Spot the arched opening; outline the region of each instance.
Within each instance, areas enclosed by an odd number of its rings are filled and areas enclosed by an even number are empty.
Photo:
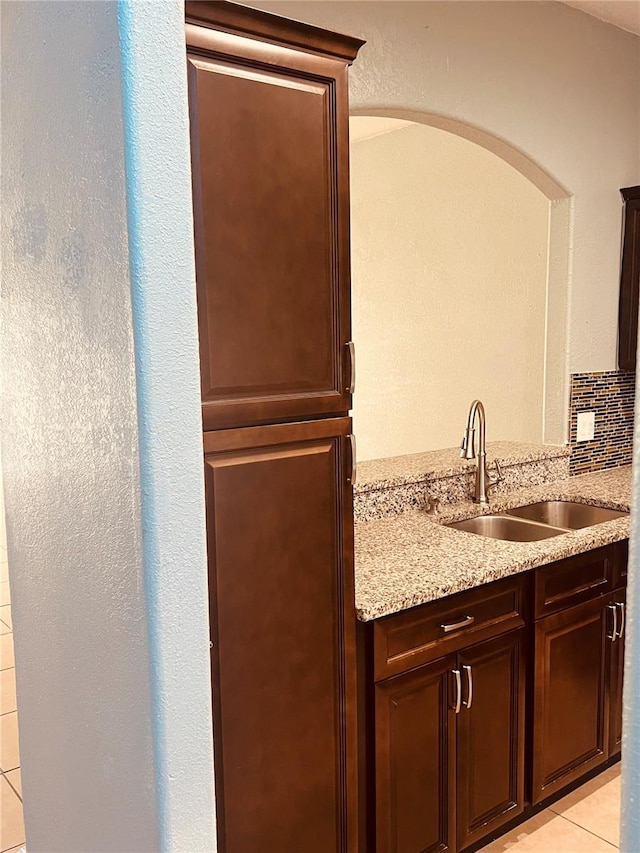
[[[571,199],[567,191],[521,152],[478,128],[438,116],[407,111],[368,110],[351,118],[353,321],[359,364],[359,382],[354,404],[355,425],[363,460],[454,446],[469,400],[480,395],[490,411],[493,439],[559,444],[566,442],[569,380],[567,327],[571,222]]]

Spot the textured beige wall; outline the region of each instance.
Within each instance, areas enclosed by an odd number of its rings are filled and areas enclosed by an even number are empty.
[[[549,200],[515,169],[474,143],[435,128],[415,124],[351,144],[353,331],[358,361],[358,378],[354,403],[354,419],[360,460],[451,446],[459,442],[470,401],[479,396],[486,405],[489,439],[542,441]],[[356,135],[376,119],[351,118]]]

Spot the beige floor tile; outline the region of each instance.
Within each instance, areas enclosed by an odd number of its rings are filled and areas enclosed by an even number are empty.
[[[0,606],[2,606],[10,604],[10,592],[8,580],[4,582],[0,582]]]
[[[0,583],[8,582],[9,577],[8,574],[8,564],[6,560],[6,552],[0,549]]]
[[[2,670],[14,667],[14,658],[13,633],[7,633],[0,636],[0,670]]]
[[[0,636],[4,636],[4,635],[12,633],[12,629],[1,620],[0,621]]]
[[[0,769],[3,771],[10,771],[20,767],[18,732],[18,716],[16,711],[0,716]]]
[[[11,786],[21,799],[22,799],[21,771],[19,767],[13,770],[4,774],[5,777],[9,782]]]
[[[22,802],[4,776],[0,776],[0,850],[5,851],[25,843],[25,837]]]
[[[616,764],[549,807],[553,812],[560,815],[615,845],[619,845],[620,802],[621,792],[620,764]]]
[[[481,853],[615,853],[616,848],[603,839],[599,838],[564,818],[546,810],[531,818],[525,823],[483,848]]]
[[[17,710],[16,690],[15,679],[15,669],[8,669],[0,671],[0,715],[12,712]]]
[[[11,612],[11,605],[6,605],[4,606],[0,606],[0,620],[12,630],[13,626]]]

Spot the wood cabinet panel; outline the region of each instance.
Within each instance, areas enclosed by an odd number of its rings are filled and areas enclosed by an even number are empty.
[[[609,657],[607,634],[612,624],[610,613],[611,596],[607,595],[581,605],[572,607],[536,622],[535,629],[534,712],[533,729],[533,802],[537,803],[606,760],[608,751],[609,711],[607,668]]]
[[[640,285],[640,186],[626,188],[621,190],[624,201],[624,224],[621,269],[619,312],[618,358],[619,369],[635,370],[638,333],[638,316]]]
[[[522,574],[472,589],[377,620],[374,624],[374,679],[378,681],[445,655],[469,645],[524,625],[524,590],[527,579]]]
[[[455,721],[451,692],[451,673],[456,657],[450,656],[375,686],[376,741],[375,749],[376,771],[376,852],[383,853],[438,853],[455,849]]]
[[[350,306],[347,60],[338,59],[188,23],[187,34],[197,285],[204,429],[214,429],[345,413],[351,407],[351,369],[348,344],[351,334]]]
[[[311,424],[257,428],[233,432],[216,433],[208,438],[205,470],[207,495],[215,751],[220,851],[231,853],[259,850],[265,853],[317,853],[357,851],[356,809],[355,626],[353,579],[352,499],[345,465],[350,419],[333,420],[334,435],[326,436],[326,423],[319,423],[316,438]]]
[[[525,682],[525,631],[521,629],[463,650],[458,654],[458,668],[462,674],[464,703],[457,720],[457,849],[463,849],[522,813],[525,805],[524,790]]]
[[[628,566],[629,542],[627,539],[614,544],[615,554],[614,567],[612,581],[612,587],[615,589],[625,587],[627,582]]]
[[[538,568],[535,572],[535,618],[542,617],[599,596],[611,589],[615,551],[612,544]]]

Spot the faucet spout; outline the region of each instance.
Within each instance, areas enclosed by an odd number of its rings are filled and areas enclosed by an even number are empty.
[[[486,466],[486,419],[484,406],[480,400],[476,399],[471,404],[461,446],[461,457],[470,460],[476,459],[476,479],[473,500],[482,505],[488,505],[488,490],[497,484],[501,478],[499,466],[497,466],[498,473],[496,477],[491,476]],[[475,424],[478,419],[478,450],[476,451],[475,433],[476,429]]]

